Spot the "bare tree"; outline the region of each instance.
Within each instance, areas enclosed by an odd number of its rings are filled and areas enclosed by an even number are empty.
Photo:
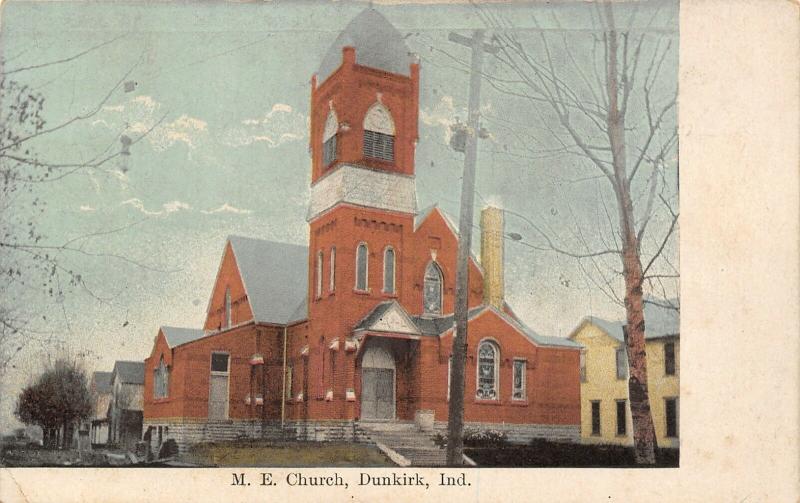
[[[101,112],[110,99],[122,92],[137,62],[86,110],[54,124],[49,124],[45,119],[46,96],[25,83],[31,74],[48,67],[70,63],[122,38],[118,36],[59,60],[9,68],[5,58],[0,59],[0,274],[3,278],[0,288],[0,377],[4,374],[13,359],[28,342],[37,341],[48,347],[58,340],[47,327],[48,321],[45,316],[26,308],[21,296],[46,297],[60,305],[67,291],[77,288],[100,300],[86,282],[84,275],[69,266],[68,255],[109,258],[148,267],[124,256],[95,252],[86,246],[90,239],[119,232],[139,222],[114,229],[105,229],[59,242],[44,235],[37,223],[37,217],[47,212],[47,203],[37,195],[38,188],[81,172],[110,173],[114,170],[107,167],[114,159],[129,154],[130,146],[139,142],[162,121],[163,117],[148,130],[131,139],[124,135],[115,138],[104,148],[85,158],[68,161],[54,160],[41,152],[50,138],[87,122]]]
[[[678,271],[665,250],[673,250],[678,227],[677,194],[677,75],[668,71],[675,48],[669,35],[649,29],[659,10],[651,8],[642,20],[638,6],[627,8],[627,26],[618,27],[617,7],[608,2],[591,7],[595,30],[570,30],[562,28],[555,14],[549,22],[556,27],[518,30],[497,10],[478,5],[477,13],[494,34],[493,42],[501,49],[495,56],[496,71],[483,73],[489,84],[528,114],[523,120],[515,120],[512,114],[486,118],[498,132],[503,129],[516,147],[500,151],[524,163],[562,156],[583,170],[590,170],[569,183],[595,183],[597,191],[596,223],[588,231],[569,205],[568,215],[571,238],[560,237],[547,222],[507,210],[525,220],[534,231],[535,238],[524,243],[536,249],[558,253],[576,259],[588,279],[611,299],[626,309],[626,343],[629,360],[629,392],[637,464],[655,463],[655,436],[648,395],[645,344],[644,287],[668,299],[667,290],[677,289]],[[644,23],[645,29],[633,29],[637,22]],[[677,302],[664,305],[679,310]],[[523,240],[518,233],[511,238]]]

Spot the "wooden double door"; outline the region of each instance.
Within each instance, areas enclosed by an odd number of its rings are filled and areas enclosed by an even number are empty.
[[[395,370],[384,368],[362,368],[361,414],[361,418],[367,420],[391,420],[395,418]]]

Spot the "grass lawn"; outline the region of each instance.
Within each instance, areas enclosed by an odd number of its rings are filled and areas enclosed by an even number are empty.
[[[362,444],[338,442],[270,442],[254,440],[219,443],[200,444],[192,448],[189,453],[180,457],[182,461],[208,466],[231,467],[312,467],[316,466],[335,467],[376,467],[396,466],[374,446]]]

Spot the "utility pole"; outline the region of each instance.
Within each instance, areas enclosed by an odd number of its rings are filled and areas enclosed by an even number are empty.
[[[459,236],[457,261],[454,316],[456,328],[452,352],[450,402],[448,412],[448,428],[447,461],[448,466],[461,466],[463,462],[463,435],[465,386],[464,381],[466,354],[469,286],[468,282],[472,229],[477,151],[477,144],[479,128],[481,75],[484,51],[495,53],[498,48],[483,44],[484,30],[475,30],[470,38],[451,32],[448,40],[471,48],[471,66],[468,117],[466,128],[465,161],[462,183],[459,222]]]

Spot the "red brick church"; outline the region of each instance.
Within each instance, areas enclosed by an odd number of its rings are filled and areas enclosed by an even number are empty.
[[[410,54],[400,33],[371,8],[355,18],[334,42],[311,82],[311,194],[308,212],[308,247],[233,236],[226,242],[202,329],[161,327],[146,363],[144,417],[146,439],[174,438],[179,444],[259,434],[264,424],[300,438],[358,439],[359,425],[371,421],[416,421],[423,428],[442,428],[447,420],[458,230],[437,207],[419,212],[416,206],[414,153],[418,138],[419,66]],[[580,415],[579,346],[568,339],[539,336],[518,319],[503,297],[503,211],[490,207],[481,214],[481,260],[471,259],[465,417],[468,426],[502,429],[519,442],[535,437],[579,438]]]

